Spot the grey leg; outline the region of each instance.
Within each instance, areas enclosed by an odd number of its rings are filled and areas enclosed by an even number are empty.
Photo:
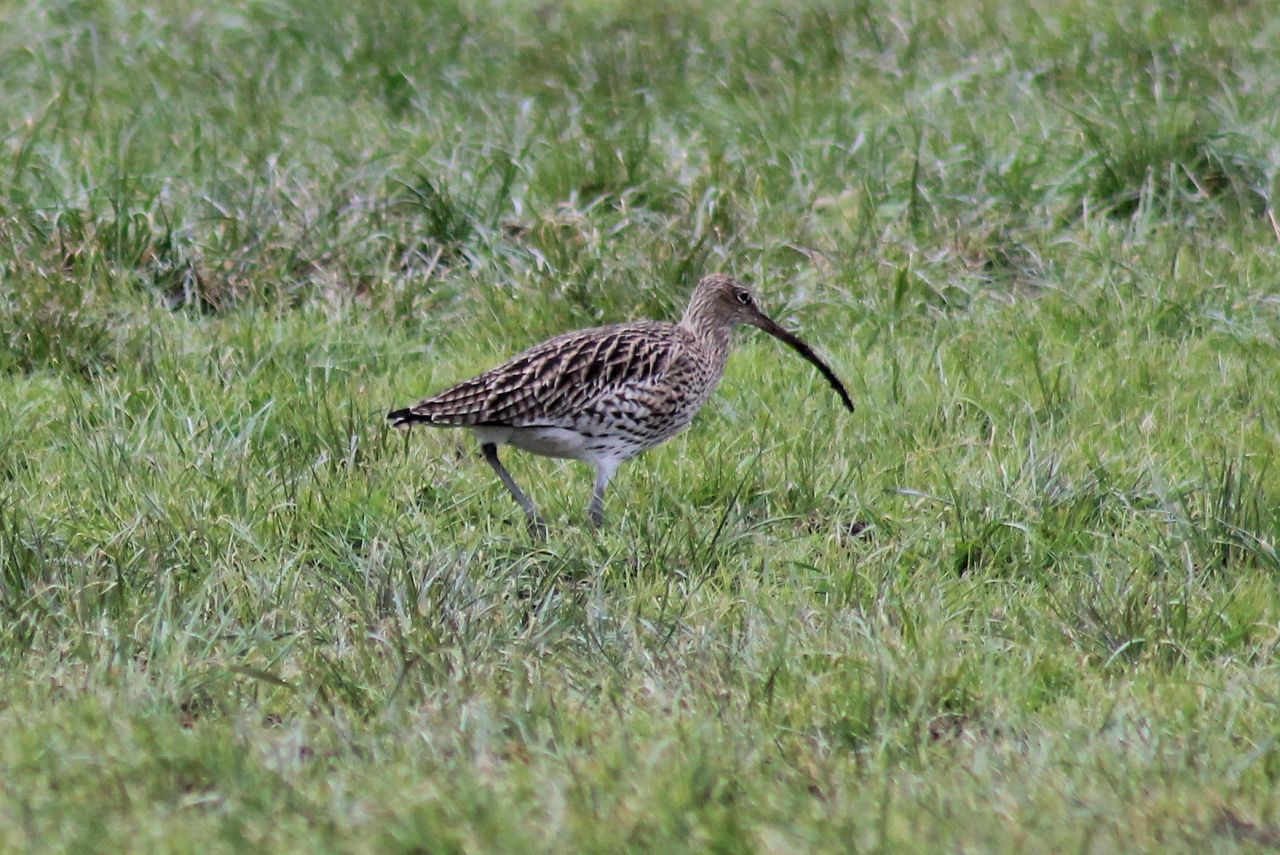
[[[604,497],[606,488],[617,466],[616,463],[602,463],[596,464],[596,478],[589,509],[589,518],[592,525],[598,529],[604,525]]]
[[[530,531],[535,537],[544,538],[547,533],[547,526],[532,503],[518,486],[500,461],[496,445],[492,443],[485,443],[481,445],[484,458],[494,470],[526,515]]]

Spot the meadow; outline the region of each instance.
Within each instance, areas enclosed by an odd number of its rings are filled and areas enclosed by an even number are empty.
[[[1271,209],[1280,161],[1280,18],[1268,2],[909,0],[423,1],[0,0],[0,850],[60,852],[1250,852],[1280,847],[1280,469],[1280,228]],[[742,331],[720,390],[684,435],[621,468],[599,533],[584,524],[590,470],[511,451],[505,461],[551,523],[541,543],[464,433],[388,430],[383,416],[561,330],[638,318],[677,318],[699,275],[725,270],[755,285],[766,309],[828,357],[858,405],[848,414],[812,368],[757,331]]]

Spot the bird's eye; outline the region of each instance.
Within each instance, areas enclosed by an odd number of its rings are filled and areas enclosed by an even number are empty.
[[[736,298],[739,303],[743,305],[748,305],[751,301],[751,297],[748,291],[736,291]]]

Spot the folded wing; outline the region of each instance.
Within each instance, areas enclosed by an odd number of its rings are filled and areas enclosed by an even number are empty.
[[[488,371],[388,416],[395,425],[418,422],[446,426],[507,426],[516,427],[569,425],[595,402],[625,388],[657,382],[687,346],[686,334],[671,323],[639,322],[572,332],[545,341]]]

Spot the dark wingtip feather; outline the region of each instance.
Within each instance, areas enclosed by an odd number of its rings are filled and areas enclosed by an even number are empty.
[[[405,408],[403,409],[395,410],[388,413],[386,418],[391,422],[393,427],[399,427],[428,420],[414,413],[411,408]]]

